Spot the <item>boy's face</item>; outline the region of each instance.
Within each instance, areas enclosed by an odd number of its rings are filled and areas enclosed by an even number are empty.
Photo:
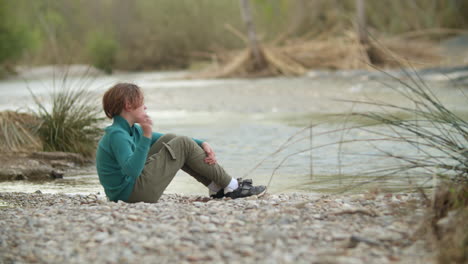
[[[143,102],[141,105],[135,108],[132,108],[129,112],[132,116],[134,119],[136,123],[142,123],[148,117],[146,111],[147,108],[145,104]]]

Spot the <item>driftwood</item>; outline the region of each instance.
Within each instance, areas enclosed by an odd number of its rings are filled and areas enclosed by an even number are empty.
[[[357,209],[346,209],[341,211],[333,212],[332,215],[336,215],[351,214],[362,214],[367,215],[373,217],[375,217],[379,215],[375,212],[367,209],[359,208],[355,208]]]
[[[260,44],[255,29],[255,25],[252,17],[252,13],[249,4],[249,0],[240,0],[241,13],[246,27],[247,35],[246,36],[230,25],[224,25],[228,30],[247,44],[247,48],[241,51],[235,56],[229,59],[229,61],[222,66],[214,70],[210,69],[204,73],[198,75],[198,77],[211,78],[222,78],[240,76],[244,77],[257,76],[286,75],[302,75],[307,71],[302,65],[279,50],[273,47],[266,47]]]
[[[382,246],[383,244],[378,241],[375,240],[362,237],[353,235],[352,237],[351,235],[349,242],[347,246],[349,248],[355,248],[360,242],[365,243],[371,246]]]
[[[289,76],[302,75],[310,69],[374,69],[367,53],[368,47],[361,44],[355,30],[346,31],[341,37],[322,37],[311,40],[299,39],[291,40],[283,46],[267,45],[261,46],[261,51],[264,55],[267,65],[262,69],[256,69],[253,65],[253,55],[249,48],[235,52],[224,52],[216,54],[217,62],[205,71],[192,76],[198,78],[214,78],[247,77],[284,75]],[[399,67],[409,62],[415,68],[439,64],[442,60],[439,49],[433,42],[421,40],[408,41],[401,39],[382,37],[376,37],[378,41],[373,39],[374,65],[380,67]],[[247,38],[231,26],[227,26],[236,35],[245,41]]]

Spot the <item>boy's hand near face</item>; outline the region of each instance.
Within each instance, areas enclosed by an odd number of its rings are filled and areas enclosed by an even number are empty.
[[[152,127],[153,123],[150,117],[145,113],[145,114],[140,117],[137,121],[140,125],[142,127],[144,136],[151,139],[152,137]]]

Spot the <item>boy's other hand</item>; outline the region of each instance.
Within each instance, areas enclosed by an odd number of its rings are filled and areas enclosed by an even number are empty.
[[[214,151],[211,147],[207,142],[203,142],[202,145],[202,147],[206,154],[206,158],[204,160],[206,164],[212,165],[217,163],[216,157]]]

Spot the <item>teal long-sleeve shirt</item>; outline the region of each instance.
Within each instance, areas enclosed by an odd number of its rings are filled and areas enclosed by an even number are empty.
[[[100,182],[104,188],[107,197],[112,201],[119,201],[117,200],[127,201],[132,191],[136,180],[142,172],[150,148],[163,134],[155,132],[152,133],[152,139],[144,137],[142,128],[137,124],[130,127],[129,123],[122,116],[115,116],[113,119],[113,124],[105,129],[105,133],[99,142],[96,154],[96,167]],[[200,146],[204,141],[194,139]]]

